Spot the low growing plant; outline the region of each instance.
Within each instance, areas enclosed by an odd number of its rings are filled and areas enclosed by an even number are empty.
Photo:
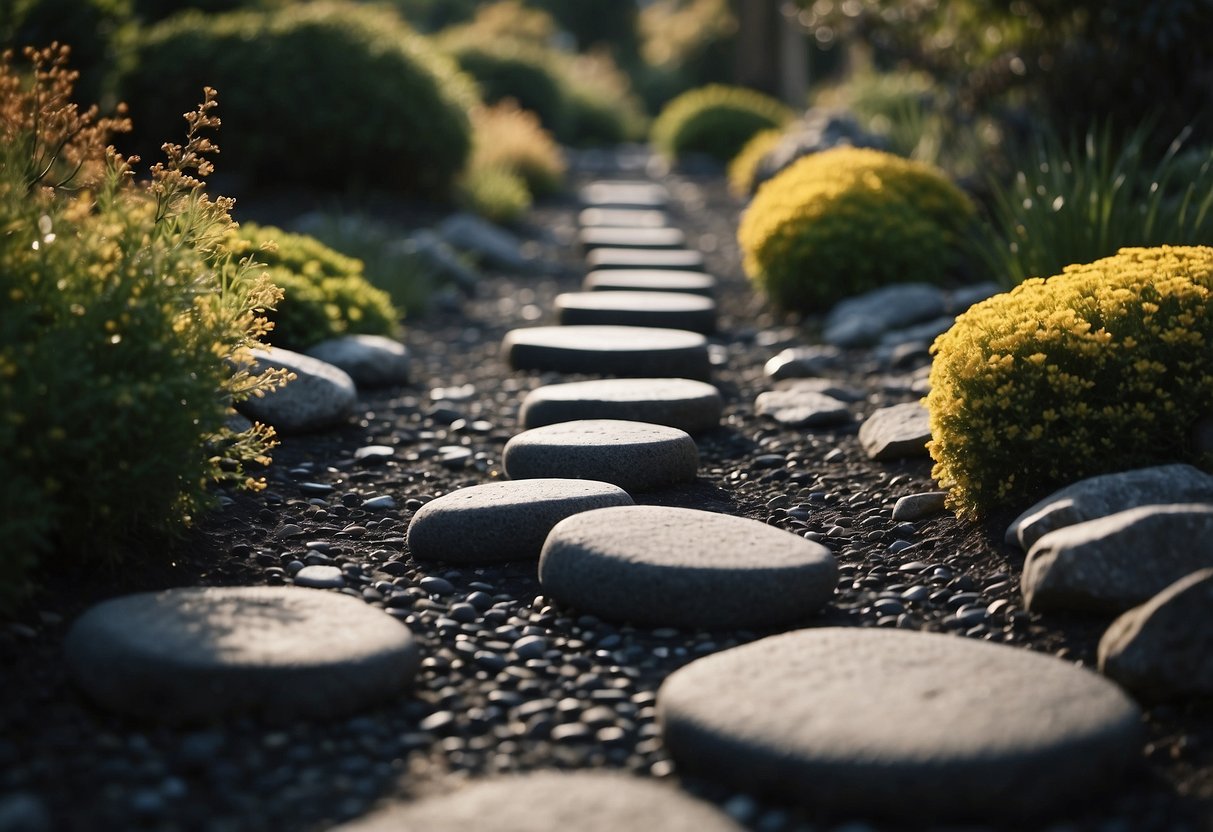
[[[478,108],[472,111],[473,135],[473,152],[470,164],[470,169],[497,168],[512,172],[522,178],[533,195],[549,194],[559,190],[563,184],[566,167],[563,153],[548,131],[544,130],[535,114],[519,108],[516,102],[507,101],[495,106]]]
[[[668,158],[677,159],[691,153],[704,154],[726,163],[735,156],[752,136],[762,130],[784,126],[795,114],[779,101],[750,89],[720,85],[708,85],[682,94],[668,103],[652,124],[651,139],[655,147]]]

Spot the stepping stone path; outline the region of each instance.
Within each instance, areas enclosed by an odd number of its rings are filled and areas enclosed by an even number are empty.
[[[509,331],[503,341],[503,354],[514,369],[551,370],[560,372],[645,377],[678,377],[702,380],[709,379],[711,367],[706,339],[700,334],[682,330],[642,327],[608,326],[568,326],[564,327],[534,327]]]
[[[559,423],[587,419],[610,419],[651,423],[677,428],[691,435],[718,428],[723,408],[720,392],[710,384],[687,379],[660,378],[656,379],[609,379],[548,385],[530,392],[523,401],[520,412],[520,422],[528,429]]]
[[[261,397],[252,397],[237,404],[239,411],[248,418],[270,425],[283,434],[311,432],[332,427],[347,421],[352,413],[357,395],[354,381],[346,372],[330,364],[309,356],[279,348],[251,351],[257,363],[253,372],[259,373],[272,368],[286,369],[295,375],[295,380]]]
[[[419,650],[408,628],[380,610],[342,594],[302,588],[242,587],[178,589],[120,597],[94,606],[74,623],[65,640],[66,663],[73,679],[98,705],[134,716],[169,722],[196,721],[252,712],[277,721],[301,717],[332,717],[360,710],[410,688],[420,663]]]
[[[612,291],[600,292],[565,293],[557,296],[555,303],[560,322],[567,325],[611,325],[653,327],[684,330],[707,334],[716,329],[716,304],[709,298],[692,294],[665,292]]]
[[[429,502],[416,512],[407,530],[407,543],[413,558],[463,564],[474,564],[538,558],[545,538],[556,523],[576,513],[603,507],[633,505],[631,497],[619,487],[602,482],[571,479],[530,479],[491,483],[460,489]]]
[[[583,228],[579,234],[578,240],[583,250],[587,252],[600,248],[625,249],[683,249],[686,245],[686,237],[680,229],[668,227],[647,228],[600,227],[596,228]]]
[[[578,222],[584,228],[621,228],[632,229],[669,227],[669,222],[666,214],[663,210],[643,209],[596,208],[585,208],[579,213]]]
[[[598,248],[589,253],[586,258],[587,265],[592,270],[621,269],[657,269],[703,271],[705,263],[703,255],[698,251],[683,249],[642,250],[615,248]]]
[[[653,269],[619,269],[590,272],[585,278],[583,288],[590,292],[613,291],[677,292],[711,297],[715,294],[716,280],[712,276],[702,272]]]
[[[543,548],[539,569],[540,582],[552,596],[574,607],[608,619],[642,625],[693,628],[764,627],[800,620],[820,609],[834,593],[838,570],[833,555],[822,545],[754,520],[691,509],[656,506],[636,506],[596,510],[571,517],[554,527]]]
[[[768,793],[819,810],[902,818],[989,821],[1043,815],[1113,786],[1140,750],[1139,709],[1112,683],[1055,658],[1028,651],[951,636],[877,628],[823,628],[775,636],[698,660],[669,676],[658,693],[659,718],[667,747],[679,766],[727,783],[731,788]]]
[[[696,444],[686,432],[667,426],[620,420],[598,419],[559,423],[524,431],[508,441],[503,452],[503,466],[510,479],[550,478],[557,477],[595,480],[616,485],[627,491],[646,491],[696,480],[699,459]]]

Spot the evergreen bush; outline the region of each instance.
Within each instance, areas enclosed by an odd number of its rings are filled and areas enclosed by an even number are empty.
[[[794,117],[793,111],[778,101],[753,90],[722,85],[709,85],[686,92],[669,102],[654,121],[651,130],[651,139],[657,149],[672,160],[690,153],[705,154],[726,163],[735,156],[753,135],[763,130],[783,126]]]

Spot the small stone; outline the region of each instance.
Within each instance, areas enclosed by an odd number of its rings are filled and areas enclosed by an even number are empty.
[[[869,458],[879,461],[924,457],[928,456],[926,445],[931,438],[929,413],[925,407],[916,402],[909,402],[879,409],[870,415],[859,428],[859,440]]]
[[[544,386],[530,392],[523,402],[519,418],[526,429],[564,422],[586,419],[611,419],[645,422],[677,428],[691,434],[718,428],[723,406],[719,390],[704,382],[675,378],[657,379],[606,379]]]
[[[714,277],[703,272],[654,269],[610,269],[589,272],[583,283],[583,289],[588,292],[614,291],[687,293],[709,297],[714,295],[717,283]]]
[[[758,395],[755,402],[756,414],[770,417],[780,424],[790,427],[829,427],[851,421],[851,414],[845,403],[827,395],[807,390],[767,391]]]
[[[674,292],[633,291],[563,293],[556,297],[555,304],[560,324],[568,325],[641,326],[710,333],[716,329],[716,304],[712,299],[698,295]]]
[[[454,586],[446,579],[435,576],[428,576],[421,579],[419,583],[420,588],[430,595],[448,595],[454,593]]]
[[[945,510],[947,492],[941,491],[919,493],[905,496],[898,499],[893,508],[892,520],[902,522],[911,522],[936,515]]]
[[[280,539],[287,539],[302,536],[305,534],[304,530],[296,524],[286,524],[278,529],[274,536]]]
[[[339,567],[326,565],[309,565],[299,570],[294,576],[295,585],[320,589],[339,588],[345,585],[343,573]]]
[[[884,287],[838,303],[829,313],[824,325],[823,340],[828,344],[840,347],[860,347],[876,343],[885,332],[938,317],[946,310],[945,292],[935,286],[919,283],[904,283]]]
[[[301,433],[329,428],[346,421],[352,413],[357,394],[354,383],[348,374],[334,366],[302,354],[273,347],[251,351],[256,363],[252,372],[259,374],[271,368],[284,369],[294,374],[296,379],[261,397],[253,396],[237,404],[238,409],[249,418],[272,426],[281,433]]]
[[[637,377],[666,377],[708,380],[711,368],[706,338],[700,334],[687,331],[645,327],[595,326],[554,326],[511,330],[504,338],[502,351],[512,368],[522,370],[538,370]]]
[[[354,459],[368,464],[382,462],[392,458],[395,454],[395,448],[384,445],[369,445],[357,449],[354,453]]]
[[[361,504],[361,508],[368,511],[384,511],[391,510],[397,507],[395,499],[389,495],[382,495],[364,500]]]
[[[765,374],[772,379],[798,378],[818,376],[838,366],[842,358],[842,351],[838,348],[827,344],[802,347],[791,347],[783,350],[767,362],[764,369]]]
[[[307,349],[307,355],[342,369],[350,376],[358,387],[379,387],[408,384],[410,369],[409,353],[403,344],[393,339],[378,335],[356,334],[325,340]]]
[[[635,249],[599,248],[589,253],[586,258],[587,268],[592,271],[614,269],[664,269],[682,271],[703,271],[706,262],[700,252],[687,249]]]
[[[525,636],[515,641],[511,648],[519,658],[525,660],[543,658],[546,653],[548,645],[545,638],[538,636]]]

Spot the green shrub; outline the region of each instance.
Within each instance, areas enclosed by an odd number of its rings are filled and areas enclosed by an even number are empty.
[[[35,55],[32,84],[6,60],[0,66],[0,240],[0,472],[1,605],[14,601],[39,560],[54,553],[57,564],[159,557],[163,546],[148,535],[175,531],[213,501],[210,485],[221,482],[256,490],[261,485],[245,473],[246,464],[265,461],[273,433],[261,426],[239,433],[227,426],[233,403],[283,382],[280,372],[251,378],[249,352],[265,329],[261,311],[275,302],[279,293],[249,261],[239,261],[223,243],[231,227],[229,199],[209,200],[202,181],[211,169],[203,154],[215,149],[202,133],[214,125],[212,91],[190,120],[186,146],[166,145],[168,163],[152,167],[150,182],[137,183],[127,162],[105,150],[111,132],[124,126],[69,106],[73,76],[64,69],[64,56],[49,50]]]
[[[543,129],[534,113],[521,109],[511,100],[492,107],[478,108],[472,111],[473,133],[473,153],[469,168],[493,168],[509,171],[522,178],[531,194],[537,195],[553,193],[562,187],[566,168],[563,153],[550,134]]]
[[[310,236],[289,233],[277,228],[244,223],[236,233],[235,249],[254,252],[257,260],[268,265],[268,278],[283,291],[283,298],[268,316],[275,326],[266,339],[276,346],[299,351],[328,338],[351,334],[396,335],[399,325],[400,315],[385,292],[372,286],[364,276],[362,262],[337,252]]]
[[[355,4],[317,3],[290,6],[278,11],[243,11],[214,16],[181,14],[148,29],[139,42],[134,69],[124,78],[123,89],[133,116],[150,136],[183,110],[185,98],[204,81],[225,88],[225,147],[237,171],[258,183],[292,183],[324,188],[371,186],[424,195],[444,194],[467,159],[470,143],[467,109],[475,102],[474,89],[452,64],[388,10]]]
[[[729,0],[654,0],[644,4],[636,20],[642,64],[636,70],[637,87],[649,111],[657,111],[667,101],[688,90],[711,83],[724,83],[730,79],[735,65],[734,49],[739,23]]]
[[[739,198],[745,199],[750,196],[758,166],[766,155],[772,151],[783,137],[785,133],[779,128],[770,128],[754,134],[728,164],[727,176],[730,191]]]
[[[499,167],[479,167],[468,171],[460,185],[460,202],[469,210],[493,222],[510,223],[519,220],[531,207],[532,198],[524,179],[515,172]]]
[[[935,478],[949,490],[951,505],[962,514],[977,515],[998,507],[1019,508],[1061,486],[1089,476],[1174,461],[1208,465],[1213,459],[1200,456],[1191,438],[1196,421],[1209,416],[1213,390],[1213,247],[1130,248],[1089,265],[1072,266],[1048,280],[1034,278],[971,308],[935,344],[927,405],[930,411]]]
[[[578,147],[612,145],[640,139],[645,135],[647,119],[643,105],[633,92],[630,79],[608,54],[602,52],[576,55],[559,55],[558,70],[564,83],[568,117],[564,132],[556,137],[564,143]]]
[[[514,42],[463,43],[450,49],[460,68],[477,81],[483,100],[490,105],[508,99],[514,99],[522,108],[536,113],[545,127],[554,132],[564,132],[569,116],[564,87],[543,52]]]
[[[847,296],[900,281],[947,281],[961,264],[962,236],[973,218],[973,208],[966,196],[933,167],[876,150],[841,147],[805,156],[761,186],[741,219],[738,235],[747,272],[778,306],[803,312],[820,312]]]
[[[795,116],[790,109],[776,100],[750,89],[717,85],[709,85],[682,94],[667,104],[652,125],[651,138],[657,149],[671,159],[677,159],[689,153],[705,154],[723,162],[731,160],[758,131],[783,126]]]

